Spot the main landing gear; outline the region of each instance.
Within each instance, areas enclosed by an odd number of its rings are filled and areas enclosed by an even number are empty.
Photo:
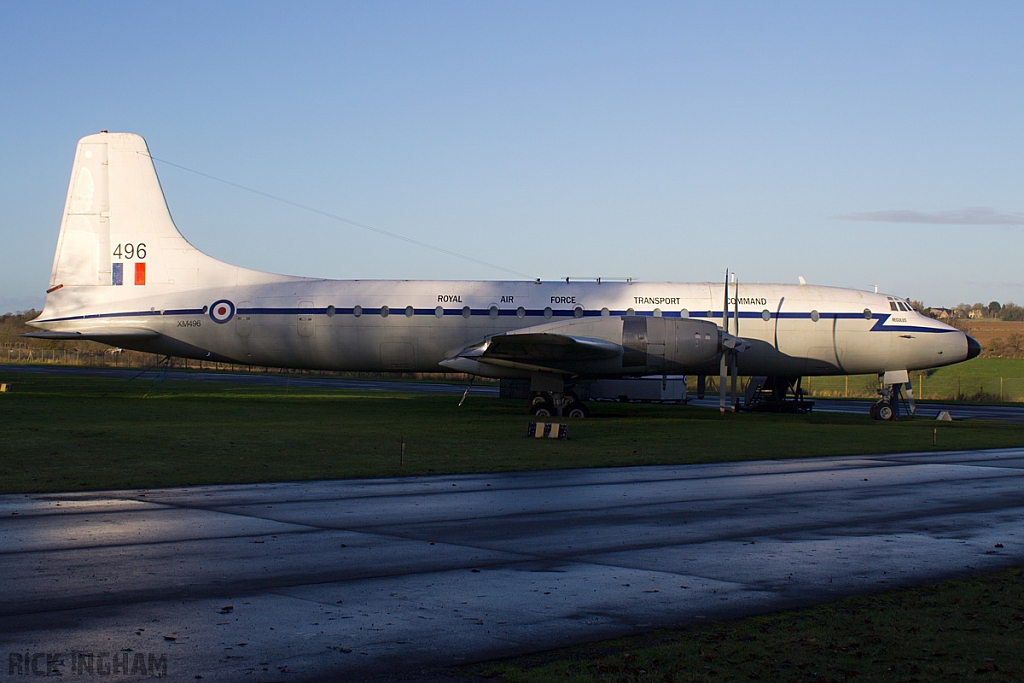
[[[531,393],[529,410],[531,415],[538,417],[554,417],[559,416],[571,418],[584,418],[589,416],[590,412],[584,402],[580,401],[572,391],[561,393],[535,391]]]
[[[584,418],[589,415],[589,410],[572,389],[570,384],[567,388],[565,379],[561,376],[550,373],[535,372],[531,374],[531,379],[529,407],[530,414],[539,417],[559,417]]]

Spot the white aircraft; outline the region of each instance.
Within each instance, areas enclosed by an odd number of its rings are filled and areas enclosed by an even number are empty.
[[[856,290],[804,285],[733,285],[722,283],[662,283],[590,281],[340,281],[276,275],[233,266],[203,254],[184,239],[172,221],[146,142],[136,134],[101,132],[78,143],[44,310],[31,324],[42,330],[29,336],[50,339],[85,339],[156,354],[256,365],[353,371],[455,371],[483,377],[528,379],[532,385],[534,414],[584,416],[588,411],[573,391],[574,385],[589,379],[668,374],[719,375],[720,406],[724,411],[726,374],[732,374],[734,407],[736,374],[765,377],[777,400],[798,387],[800,376],[878,373],[883,395],[871,414],[886,420],[892,415],[899,389],[908,379],[908,371],[953,364],[979,355],[979,344],[959,330],[917,313],[901,298]]]

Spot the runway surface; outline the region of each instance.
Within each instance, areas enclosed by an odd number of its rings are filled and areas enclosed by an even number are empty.
[[[169,680],[264,681],[353,680],[479,661],[670,626],[772,611],[1024,563],[1024,449],[720,464],[277,484],[0,497],[0,639],[9,653],[54,653],[55,680],[78,679],[82,653],[111,653],[126,667],[142,659],[157,667],[163,656]]]

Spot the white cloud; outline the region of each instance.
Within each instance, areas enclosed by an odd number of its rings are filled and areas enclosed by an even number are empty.
[[[961,225],[1024,225],[1024,214],[1001,212],[985,207],[969,207],[960,209],[932,212],[925,212],[909,210],[892,210],[854,213],[838,217],[847,220],[874,222]]]

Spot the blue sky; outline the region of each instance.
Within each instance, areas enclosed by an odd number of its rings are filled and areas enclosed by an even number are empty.
[[[941,305],[992,300],[1024,302],[1024,40],[1024,5],[1018,2],[692,3],[413,2],[309,3],[31,3],[0,0],[0,123],[6,133],[0,156],[0,235],[0,310],[42,305],[77,139],[102,129],[133,131],[146,137],[154,157],[535,277],[596,276],[679,281],[718,280],[728,266],[745,282],[807,282],[881,290]],[[158,163],[157,169],[179,230],[196,246],[219,258],[252,268],[319,277],[501,279],[508,273],[389,238]]]

